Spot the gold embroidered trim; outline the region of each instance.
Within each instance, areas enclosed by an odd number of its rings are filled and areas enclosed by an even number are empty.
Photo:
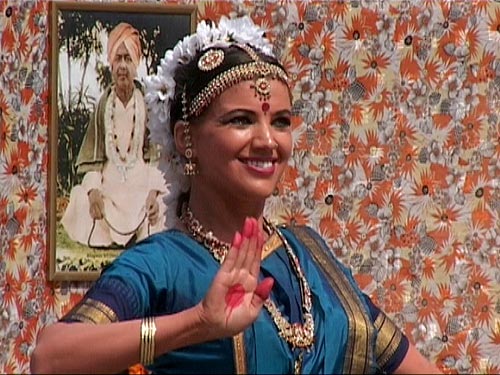
[[[381,367],[385,366],[393,356],[400,344],[402,339],[402,333],[392,321],[381,311],[374,323],[375,328],[378,332],[375,351],[377,361]]]
[[[233,344],[234,358],[236,374],[247,374],[246,359],[246,353],[244,339],[244,333],[242,332],[237,335],[233,336]]]
[[[369,324],[370,320],[366,312],[361,307],[363,304],[358,295],[352,292],[352,288],[348,279],[334,262],[332,262],[324,252],[318,242],[309,234],[305,228],[297,227],[289,227],[310,251],[313,258],[323,271],[334,291],[336,292],[348,318],[349,324],[349,334],[347,340],[347,345],[344,363],[344,373],[354,373],[361,374],[370,372],[371,344],[371,339],[373,336],[373,326]]]
[[[75,306],[68,316],[72,319],[82,322],[96,324],[101,324],[114,322],[119,321],[114,311],[102,302],[89,298],[80,303],[79,305]]]

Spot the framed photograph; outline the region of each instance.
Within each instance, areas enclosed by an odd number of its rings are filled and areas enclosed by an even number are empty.
[[[155,4],[147,3],[52,1],[50,7],[50,101],[48,197],[49,280],[95,280],[104,268],[131,245],[162,229],[161,216],[165,208],[161,198],[165,190],[165,184],[156,165],[158,158],[158,146],[150,144],[146,125],[147,111],[144,101],[144,78],[155,71],[167,49],[173,48],[177,41],[196,29],[196,5]]]

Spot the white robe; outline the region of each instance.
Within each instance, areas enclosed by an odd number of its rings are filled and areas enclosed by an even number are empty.
[[[133,98],[125,107],[118,97],[110,95],[107,101],[105,110],[106,152],[107,159],[101,172],[91,171],[86,173],[81,184],[73,187],[70,196],[70,201],[61,221],[64,228],[72,240],[93,247],[108,247],[112,245],[125,246],[135,233],[137,241],[164,229],[165,206],[163,202],[163,196],[167,191],[162,174],[156,167],[145,162],[143,158],[142,146],[144,140],[146,112],[142,93],[136,88]],[[104,197],[104,220],[94,220],[90,217],[88,193],[92,189],[99,189]],[[160,210],[158,223],[151,227],[146,215],[145,198],[152,189],[160,192],[157,198]]]

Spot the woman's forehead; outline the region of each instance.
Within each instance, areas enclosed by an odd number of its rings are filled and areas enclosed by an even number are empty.
[[[269,78],[270,89],[269,90],[269,98],[263,101],[255,92],[255,80],[250,80],[242,81],[228,88],[212,101],[208,108],[208,111],[214,110],[221,111],[228,111],[240,108],[242,109],[261,110],[265,102],[269,105],[271,112],[289,110],[291,107],[290,92],[289,88],[285,83],[278,79]]]

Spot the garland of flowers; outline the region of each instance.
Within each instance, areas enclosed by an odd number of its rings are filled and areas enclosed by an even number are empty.
[[[111,161],[117,168],[121,175],[122,181],[127,180],[127,171],[133,168],[138,159],[143,139],[140,135],[142,131],[141,116],[137,115],[138,102],[140,99],[138,90],[135,88],[132,96],[134,112],[133,119],[133,126],[129,142],[129,146],[127,149],[124,157],[120,156],[120,151],[117,142],[117,136],[115,120],[116,96],[115,88],[113,86],[111,95],[107,101],[105,111],[105,119],[104,123],[105,131],[105,144],[106,154]]]

